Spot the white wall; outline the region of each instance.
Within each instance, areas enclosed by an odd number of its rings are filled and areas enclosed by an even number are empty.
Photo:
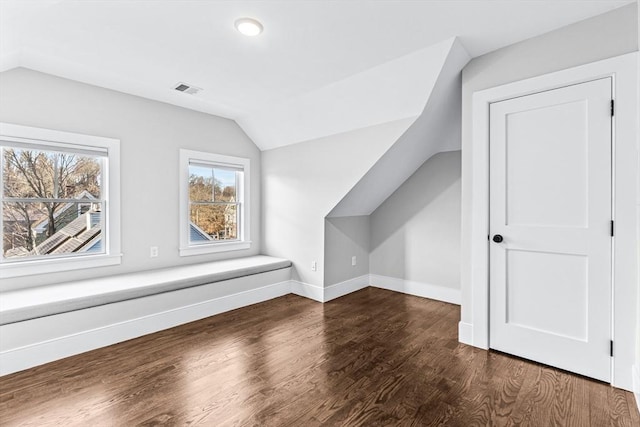
[[[462,87],[462,264],[461,276],[462,306],[462,322],[471,323],[471,252],[469,231],[471,227],[471,186],[473,145],[472,140],[472,119],[471,102],[473,93],[480,90],[620,55],[638,50],[638,25],[636,3],[613,11],[492,52],[472,60],[463,70]]]
[[[453,151],[437,154],[428,160],[394,193],[379,207],[371,214],[371,241],[370,270],[371,274],[386,276],[430,285],[460,290],[460,198],[461,190],[460,163],[461,151]]]
[[[291,259],[294,266],[293,279],[319,286],[324,286],[324,257],[325,217],[329,212],[409,126],[414,119],[405,119],[262,152],[263,254]],[[317,262],[317,271],[311,271],[311,261]]]
[[[256,254],[260,251],[260,173],[261,153],[235,122],[214,116],[25,69],[15,69],[0,74],[0,121],[30,126],[116,138],[121,140],[122,265],[117,266],[4,280],[1,288],[8,289],[20,286],[33,286],[186,264]],[[178,253],[178,155],[180,148],[184,148],[251,158],[251,236],[253,244],[251,249],[223,254],[181,257]],[[159,256],[153,259],[149,257],[149,246],[159,247]]]
[[[634,383],[634,390],[636,398],[636,402],[639,410],[640,410],[640,292],[638,292],[636,329],[636,353],[635,368],[634,372],[635,376]],[[639,0],[637,9],[638,45],[640,48],[640,0]],[[637,199],[638,203],[637,209],[638,223],[640,225],[640,192]],[[638,146],[640,147],[640,120],[638,126]],[[639,81],[640,79],[640,55],[638,55],[638,59]],[[640,90],[639,88],[638,99],[638,109],[640,112]],[[640,149],[638,151],[638,164],[640,164]],[[640,242],[640,227],[638,230],[638,242]],[[640,190],[640,174],[637,179],[639,183],[638,187]],[[638,277],[640,277],[640,263],[638,263],[639,270],[638,273]]]
[[[369,274],[370,268],[369,260],[370,240],[370,216],[355,216],[351,217],[326,218],[325,223],[324,262],[324,286],[330,286],[354,278]],[[356,256],[356,266],[352,265],[352,256]]]

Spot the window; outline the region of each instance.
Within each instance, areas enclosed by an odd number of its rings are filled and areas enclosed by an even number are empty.
[[[249,229],[249,159],[214,154],[180,149],[180,171],[181,175],[180,192],[181,209],[180,216],[180,255],[184,256],[245,249],[250,248]]]
[[[0,255],[0,277],[4,278],[118,264],[120,259],[119,210],[118,184],[119,140],[0,123],[0,160],[2,172],[0,176],[0,211],[2,239],[2,251]]]

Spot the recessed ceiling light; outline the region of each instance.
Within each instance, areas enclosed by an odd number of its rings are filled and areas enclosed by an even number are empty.
[[[261,23],[255,19],[249,18],[241,18],[235,21],[235,26],[238,31],[243,34],[247,36],[254,36],[258,35],[263,31],[263,27]]]

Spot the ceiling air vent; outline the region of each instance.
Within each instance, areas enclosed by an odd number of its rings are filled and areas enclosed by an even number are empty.
[[[201,88],[186,84],[186,83],[181,82],[176,84],[173,88],[174,90],[188,94],[192,95],[196,94],[202,90],[202,88]]]

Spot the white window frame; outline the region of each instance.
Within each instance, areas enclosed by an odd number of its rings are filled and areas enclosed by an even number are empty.
[[[2,279],[91,268],[116,265],[121,264],[120,201],[120,141],[116,139],[5,123],[0,122],[0,140],[18,142],[22,144],[32,144],[40,149],[49,147],[53,150],[63,148],[81,151],[95,149],[106,150],[106,154],[103,168],[103,181],[101,190],[104,194],[105,208],[103,244],[104,252],[99,254],[76,255],[67,257],[41,258],[31,260],[7,261],[0,262],[0,275]],[[0,174],[0,188],[2,184],[2,174]]]
[[[180,163],[179,168],[180,177],[179,202],[180,211],[179,216],[180,256],[188,256],[251,249],[250,232],[250,159],[184,149],[180,149],[179,159]],[[236,197],[240,207],[238,227],[239,239],[232,241],[214,241],[207,243],[191,244],[189,240],[189,166],[190,162],[209,164],[213,166],[241,168],[243,172],[236,193]]]

